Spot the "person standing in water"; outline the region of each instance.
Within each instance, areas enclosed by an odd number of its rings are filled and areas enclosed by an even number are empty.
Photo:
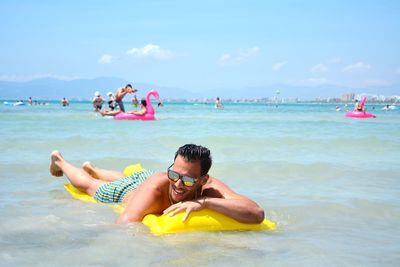
[[[64,107],[69,106],[69,103],[68,98],[67,100],[64,96],[63,99],[61,101],[61,105]]]
[[[132,104],[135,109],[138,105],[138,101],[136,95],[134,95],[132,99]]]
[[[102,105],[104,101],[104,99],[103,99],[98,91],[96,91],[93,100],[92,98],[92,103],[93,105],[94,111],[98,112],[99,111],[102,109]]]
[[[109,97],[108,102],[108,106],[112,112],[115,109],[116,105],[115,98],[112,93],[113,92],[108,92],[107,95]]]
[[[138,91],[137,89],[133,89],[131,84],[128,84],[124,87],[118,88],[115,95],[115,100],[118,105],[120,109],[120,111],[125,112],[125,110],[123,102],[123,98],[124,98],[126,94],[131,93],[137,92]]]
[[[221,102],[221,99],[218,97],[217,96],[215,103],[215,108],[220,109],[218,108],[223,108],[223,106]]]

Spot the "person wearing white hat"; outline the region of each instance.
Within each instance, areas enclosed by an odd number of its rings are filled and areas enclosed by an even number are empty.
[[[112,93],[113,92],[108,92],[107,95],[109,97],[108,101],[108,105],[110,109],[111,110],[113,111],[115,109],[116,105],[115,98]]]
[[[101,96],[99,92],[100,91],[96,91],[94,95],[94,97],[92,101],[95,113],[96,112],[97,112],[101,110],[102,109],[102,105],[104,101],[104,100]]]

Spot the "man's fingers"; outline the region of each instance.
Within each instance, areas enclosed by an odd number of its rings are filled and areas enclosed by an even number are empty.
[[[177,208],[168,214],[171,216],[171,217],[183,210],[186,209],[184,207],[181,207]]]
[[[171,217],[178,213],[182,211],[185,211],[185,215],[183,216],[182,221],[186,221],[186,220],[191,212],[194,210],[198,210],[200,208],[196,207],[194,207],[192,203],[191,205],[191,202],[180,202],[173,205],[172,205],[163,211],[163,214],[167,214]],[[198,207],[199,203],[197,201],[196,204]]]
[[[183,222],[186,221],[186,220],[188,217],[191,211],[190,209],[186,209],[186,211],[184,217],[182,219]]]
[[[167,214],[171,212],[172,211],[177,208],[177,204],[179,204],[181,203],[178,203],[174,204],[169,207],[163,211],[163,214]]]

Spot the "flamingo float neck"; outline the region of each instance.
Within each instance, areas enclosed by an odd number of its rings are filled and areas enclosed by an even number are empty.
[[[154,115],[155,113],[154,109],[151,103],[150,98],[151,94],[153,96],[160,102],[160,100],[158,92],[155,90],[150,90],[146,95],[146,101],[147,107],[146,105],[147,110],[147,114],[149,114]]]

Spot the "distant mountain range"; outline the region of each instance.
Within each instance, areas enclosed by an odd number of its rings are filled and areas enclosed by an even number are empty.
[[[118,87],[125,86],[129,81],[117,78],[101,77],[102,78],[88,79],[77,79],[68,81],[50,78],[39,79],[25,82],[20,82],[0,81],[0,99],[27,99],[29,96],[35,99],[50,100],[57,100],[65,97],[69,99],[82,100],[90,100],[98,90],[104,98],[109,91],[114,93]],[[161,96],[183,96],[184,98],[193,97],[190,92],[177,88],[162,87],[150,84],[136,83],[132,83],[133,87],[140,91],[136,94],[141,97],[145,95],[145,92],[151,89],[157,89]]]
[[[326,86],[313,87],[281,85],[271,85],[263,87],[223,88],[209,88],[197,92],[193,92],[187,89],[169,87],[143,83],[132,83],[133,87],[139,90],[137,97],[143,97],[148,90],[153,89],[157,89],[160,94],[161,98],[183,99],[200,98],[214,98],[218,96],[223,99],[230,98],[272,98],[276,97],[283,98],[299,98],[303,100],[314,99],[318,97],[339,97],[344,93],[352,92],[356,94],[365,93],[378,95],[400,95],[400,86],[389,86],[363,89]],[[35,99],[48,100],[57,100],[65,97],[72,100],[91,100],[95,91],[99,91],[105,98],[108,91],[115,92],[117,88],[125,85],[130,82],[123,79],[108,77],[100,77],[93,79],[87,79],[63,80],[51,78],[46,78],[23,82],[0,81],[0,99],[21,99],[26,100],[29,96]]]

